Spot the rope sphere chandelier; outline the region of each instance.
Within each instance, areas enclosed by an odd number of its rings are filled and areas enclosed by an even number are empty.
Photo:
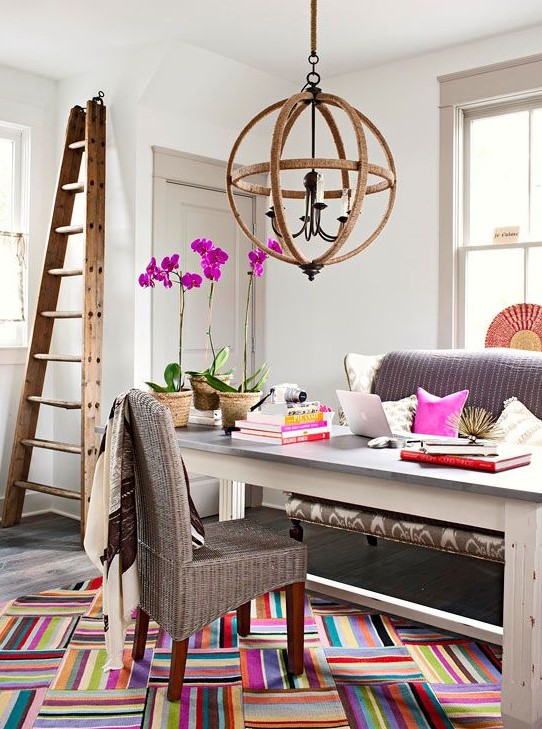
[[[319,58],[317,52],[317,0],[311,0],[311,47],[308,59],[311,69],[301,92],[275,103],[261,111],[243,129],[234,143],[228,162],[226,184],[229,203],[237,223],[253,244],[271,256],[287,263],[299,266],[312,282],[324,266],[339,263],[353,257],[368,247],[382,231],[390,216],[396,193],[396,175],[394,161],[388,145],[379,130],[370,120],[341,97],[323,92],[319,86],[321,78],[316,69]],[[234,190],[272,198],[268,213],[273,230],[281,242],[282,254],[270,249],[256,237],[243,219],[236,205]],[[269,161],[238,167],[235,162],[239,148],[251,130],[265,118],[278,111],[278,116],[273,131]],[[366,196],[388,191],[387,205],[379,222],[370,235],[346,252],[342,250],[356,224]],[[310,116],[310,157],[287,159],[282,157],[286,142],[295,124],[306,111]],[[347,159],[345,146],[332,110],[342,110],[350,122],[357,148],[357,160]],[[317,117],[322,119],[330,132],[338,158],[316,157],[316,139]],[[305,200],[299,211],[301,224],[293,233],[289,226],[283,200]],[[303,180],[303,189],[284,189],[281,184],[281,172],[307,170]],[[370,163],[368,159],[368,135],[372,135],[386,160],[385,167]],[[341,188],[325,190],[323,170],[336,170],[341,174]],[[328,245],[325,251],[316,255],[305,254],[298,246],[297,239],[305,240],[305,248],[319,239]],[[336,220],[326,220],[327,201],[340,199],[340,213]],[[268,174],[268,185],[250,182],[247,177]],[[358,176],[354,184],[350,183],[351,172]],[[334,232],[325,229],[325,225],[334,225]],[[369,184],[369,174],[377,179]]]

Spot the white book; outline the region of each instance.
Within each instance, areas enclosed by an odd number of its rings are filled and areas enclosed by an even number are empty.
[[[422,442],[419,449],[429,454],[455,455],[460,456],[495,456],[499,455],[499,448],[497,443],[464,443],[426,442]]]

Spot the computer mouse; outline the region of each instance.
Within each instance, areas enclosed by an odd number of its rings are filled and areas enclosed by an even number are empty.
[[[368,441],[367,445],[371,448],[384,448],[388,447],[391,439],[389,436],[381,436],[372,439]]]

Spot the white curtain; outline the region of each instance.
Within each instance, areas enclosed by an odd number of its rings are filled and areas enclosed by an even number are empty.
[[[25,321],[25,292],[26,270],[26,236],[20,233],[0,232],[0,273],[2,280],[0,287],[0,322],[15,321]]]

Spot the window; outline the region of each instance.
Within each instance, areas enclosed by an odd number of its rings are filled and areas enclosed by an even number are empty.
[[[26,287],[27,267],[28,197],[29,177],[28,173],[29,153],[29,129],[0,122],[0,269],[3,275],[3,282],[0,291],[0,346],[21,346],[26,344],[27,330],[27,306]]]
[[[469,348],[483,347],[486,330],[496,314],[509,305],[525,301],[542,304],[542,99],[527,102],[463,110],[463,147],[464,153],[462,183],[459,200],[464,206],[458,218],[463,221],[458,237],[459,307],[458,318],[460,343]],[[513,242],[494,242],[495,228],[519,227],[519,238]]]

